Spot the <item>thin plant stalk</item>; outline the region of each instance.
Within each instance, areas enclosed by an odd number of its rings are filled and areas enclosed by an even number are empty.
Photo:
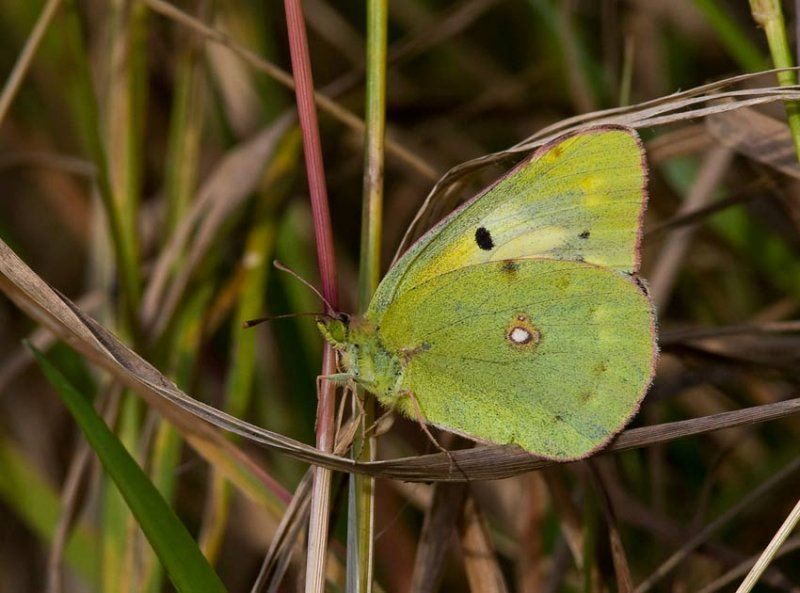
[[[767,39],[774,66],[778,68],[792,68],[794,63],[786,31],[786,27],[781,5],[779,0],[750,0],[751,12],[756,23],[763,28]],[[799,161],[800,159],[800,103],[793,101],[787,101],[784,105]],[[776,73],[780,86],[793,86],[799,84],[796,70],[784,70]]]
[[[387,0],[372,0],[367,3],[367,46],[364,165],[359,290],[359,310],[365,311],[378,284],[380,276],[380,250],[382,230],[384,159],[388,4]],[[350,514],[348,518],[347,579],[346,590],[354,592],[364,593],[372,590],[374,555],[374,478],[355,474],[350,481]],[[352,451],[355,458],[362,461],[374,461],[376,444],[374,437],[364,437],[363,427],[372,426],[375,416],[375,399],[363,391],[363,416],[360,433],[356,435]],[[353,410],[358,409],[354,402]]]
[[[772,475],[715,519],[701,529],[656,569],[635,589],[635,593],[647,593],[662,579],[680,564],[689,554],[711,538],[714,534],[748,509],[753,507],[758,500],[772,489],[780,484],[800,468],[800,460],[795,460]]]
[[[332,308],[338,308],[338,295],[335,279],[335,263],[332,233],[318,123],[314,100],[314,88],[304,20],[300,0],[284,0],[287,26],[297,105],[306,165],[323,295]],[[331,471],[317,466],[314,471],[308,541],[308,551],[306,569],[306,591],[322,593],[325,587],[325,562],[327,554],[327,538],[330,510]],[[319,391],[316,444],[319,449],[330,453],[334,448],[335,388],[330,381],[321,381]],[[335,373],[335,355],[330,345],[326,344],[323,352],[322,377]]]
[[[163,0],[143,0],[146,5],[153,11],[172,19],[176,22],[201,34],[209,41],[218,43],[228,48],[256,70],[264,73],[286,87],[296,90],[291,78],[282,70],[262,57],[234,42],[228,35],[206,25],[201,21],[180,10],[170,3]],[[408,148],[394,140],[389,139],[386,145],[387,152],[408,165],[425,178],[435,181],[441,176],[431,165]],[[315,98],[319,109],[357,133],[364,132],[364,122],[358,117],[324,94],[316,93]]]
[[[755,585],[774,557],[776,556],[784,542],[800,521],[800,499],[795,506],[774,536],[750,572],[735,593],[747,593],[752,590]]]
[[[136,342],[139,327],[135,317],[141,294],[138,258],[139,246],[138,227],[143,161],[142,142],[145,117],[146,87],[145,83],[147,14],[143,5],[135,4],[128,10],[113,4],[108,19],[108,38],[104,45],[109,58],[106,63],[108,78],[107,88],[102,94],[102,153],[106,156],[110,201],[104,203],[111,228],[114,213],[118,229],[110,229],[113,242],[119,241],[113,261],[107,261],[105,250],[102,246],[94,250],[94,264],[104,278],[110,278],[110,271],[116,268],[129,280],[122,283],[117,314],[119,331]],[[104,505],[102,526],[105,574],[104,587],[106,591],[122,591],[145,590],[143,568],[155,562],[155,556],[149,546],[139,551],[136,545],[134,516],[118,485],[107,479],[103,484]],[[141,401],[127,390],[123,393],[117,428],[118,439],[132,452],[140,451],[147,432],[142,430],[144,409]],[[104,245],[103,236],[96,245]]]
[[[121,330],[132,331],[136,328],[136,314],[141,288],[138,259],[134,241],[130,235],[136,224],[127,224],[123,219],[124,214],[115,197],[109,170],[107,143],[100,126],[100,112],[88,61],[89,52],[84,44],[86,33],[73,0],[66,0],[64,15],[64,37],[75,68],[75,74],[70,77],[65,93],[81,126],[82,139],[91,160],[95,166],[96,191],[102,203],[106,226],[114,252],[114,261],[120,286],[120,295],[122,303]]]
[[[62,0],[48,0],[42,11],[21,52],[0,93],[0,126],[4,120],[10,107],[19,90],[22,83],[30,68],[31,64],[45,34],[62,3]]]

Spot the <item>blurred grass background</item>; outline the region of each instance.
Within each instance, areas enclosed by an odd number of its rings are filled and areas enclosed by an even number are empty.
[[[280,2],[181,2],[178,15],[158,1],[46,3],[56,11],[17,88],[10,72],[47,7],[37,1],[0,3],[0,67],[14,101],[0,109],[0,236],[43,278],[77,302],[193,396],[270,429],[313,444],[321,344],[311,317],[297,317],[242,331],[241,322],[267,313],[318,312],[322,305],[305,286],[269,265],[275,258],[317,285],[316,255],[301,145],[294,117],[294,95],[241,48],[290,72],[285,15]],[[654,587],[661,591],[733,590],[740,579],[713,584],[762,550],[798,498],[800,479],[795,470],[800,422],[791,419],[723,431],[600,459],[592,472],[578,463],[495,482],[470,484],[468,492],[378,480],[375,495],[375,590],[408,591],[419,566],[420,532],[435,499],[466,502],[455,533],[445,531],[439,590],[590,591],[629,590],[616,565],[624,557],[634,586],[644,583],[670,555],[700,533],[698,544]],[[386,155],[383,269],[434,181],[456,163],[509,147],[542,127],[577,114],[653,99],[714,80],[772,67],[768,44],[747,3],[717,0],[635,1],[470,0],[455,2],[413,0],[389,5],[386,118],[389,137],[414,158]],[[0,556],[0,591],[163,591],[172,587],[115,488],[85,446],[74,421],[19,341],[31,337],[73,386],[90,399],[188,528],[230,591],[249,591],[305,465],[240,441],[237,445],[260,462],[260,473],[221,455],[210,465],[152,410],[64,345],[54,343],[4,297],[0,302]],[[796,319],[800,292],[800,211],[795,176],[728,151],[698,122],[640,131],[650,150],[651,179],[642,271],[655,289],[662,332]],[[635,425],[649,425],[797,397],[800,342],[795,332],[665,341],[656,383]],[[363,133],[321,110],[320,121],[343,311],[356,310],[363,167]],[[363,115],[366,13],[363,4],[304,1],[316,87],[352,113]],[[343,589],[347,479],[334,479],[328,582],[331,591]],[[414,423],[399,420],[379,442],[380,458],[428,452],[430,445]],[[798,591],[797,551],[776,560],[758,590]],[[295,590],[304,573],[302,537],[279,590]],[[469,554],[475,525],[489,534],[491,569]],[[743,500],[747,502],[717,530],[703,535],[701,529]],[[675,216],[689,207],[719,206],[687,222]],[[500,580],[479,587],[475,573],[495,570]],[[787,3],[785,31],[794,32],[795,8]],[[625,554],[611,549],[608,530],[618,534]],[[488,180],[503,172],[495,166],[482,174]],[[198,22],[225,35],[214,39]],[[780,104],[767,112],[781,118]]]

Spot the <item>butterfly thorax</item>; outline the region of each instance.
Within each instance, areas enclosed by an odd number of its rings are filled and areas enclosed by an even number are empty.
[[[318,320],[318,326],[323,336],[339,354],[339,365],[346,376],[377,397],[385,405],[393,406],[396,402],[403,373],[403,365],[400,358],[386,349],[380,338],[376,327],[368,320],[362,317],[343,317]]]

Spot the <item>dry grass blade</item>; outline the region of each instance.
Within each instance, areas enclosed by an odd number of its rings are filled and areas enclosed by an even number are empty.
[[[436,484],[432,502],[426,513],[417,549],[414,565],[411,588],[412,593],[432,593],[438,589],[438,585],[446,553],[450,546],[457,521],[463,509],[468,487],[464,484]]]
[[[713,534],[726,525],[733,519],[752,506],[756,501],[796,472],[800,467],[800,460],[799,458],[771,476],[716,519],[707,525],[682,546],[637,587],[635,593],[645,593],[683,561],[689,554],[711,538]]]
[[[377,476],[410,481],[462,481],[466,475],[470,480],[486,480],[503,478],[553,465],[552,461],[540,459],[516,447],[510,446],[486,446],[449,453],[461,471],[453,471],[451,461],[443,454],[437,454],[380,461],[354,467],[353,471],[359,471],[363,468]],[[709,416],[626,430],[600,454],[620,452],[722,429],[750,425],[786,417],[800,413],[800,398],[715,414]]]
[[[506,593],[508,589],[493,546],[485,520],[474,498],[468,494],[465,501],[460,518],[459,529],[461,548],[468,580],[471,590],[489,593]]]
[[[739,333],[727,334],[723,332],[720,336],[686,341],[681,343],[680,349],[695,356],[717,361],[726,365],[733,370],[736,365],[754,367],[760,366],[765,369],[770,369],[791,373],[797,368],[798,360],[797,350],[800,345],[800,337],[793,333],[787,335],[781,332],[747,333]]]
[[[758,87],[758,80],[774,80],[771,76],[786,69],[779,68],[731,77],[634,105],[590,112],[562,120],[540,130],[528,139],[515,146],[514,150],[527,149],[545,142],[572,129],[604,123],[615,123],[632,127],[645,127],[661,125],[699,118],[740,108],[744,106],[765,104],[777,101],[792,100],[800,90],[798,86],[769,86]],[[757,88],[747,88],[740,90],[723,90],[735,85],[751,85]],[[730,104],[724,104],[727,99],[732,99]]]
[[[599,464],[589,460],[586,465],[589,469],[600,503],[606,522],[612,559],[616,576],[617,588],[620,593],[632,593],[634,589],[628,561],[623,544],[616,515],[610,499],[606,485],[606,477],[599,468]]]
[[[776,119],[750,108],[743,108],[713,115],[705,119],[706,126],[713,137],[724,145],[747,157],[752,160],[769,166],[794,179],[800,178],[800,167],[798,163],[790,130],[785,122]]]
[[[412,481],[452,481],[498,479],[552,465],[551,461],[539,459],[515,446],[491,446],[455,451],[448,456],[437,454],[363,463],[323,452],[295,440],[240,420],[190,397],[62,295],[58,294],[27,267],[4,243],[0,243],[0,287],[19,307],[44,324],[69,344],[129,386],[174,423],[183,432],[211,440],[226,448],[233,447],[208,425],[196,422],[193,417],[241,436],[255,443],[281,451],[299,460],[339,471],[360,472],[375,476]],[[687,420],[629,430],[621,434],[604,452],[617,452],[720,429],[769,421],[800,412],[800,398]]]
[[[755,564],[758,558],[755,556],[751,558],[723,574],[703,588],[697,591],[697,593],[713,593],[728,585],[737,579],[745,575]],[[796,536],[787,539],[776,554],[775,558],[800,550],[800,536]],[[793,593],[800,591],[800,587],[789,584],[787,590]]]
[[[185,433],[214,441],[222,447],[231,448],[230,444],[205,422],[210,423],[250,439],[294,454],[311,462],[315,459],[327,458],[338,470],[351,467],[352,463],[340,457],[319,452],[314,448],[242,421],[188,396],[157,370],[126,346],[109,331],[87,316],[68,299],[55,291],[27,267],[5,243],[0,242],[0,287],[20,308],[45,325],[74,348],[105,369],[134,390]],[[204,419],[204,423],[197,423],[196,418]]]
[[[662,332],[659,339],[660,345],[670,345],[710,338],[751,334],[756,335],[766,335],[778,333],[800,332],[800,321],[796,320],[768,322],[770,321],[720,327],[673,329]]]
[[[236,148],[230,151],[210,174],[198,192],[190,210],[157,260],[143,300],[141,318],[144,325],[150,327],[151,336],[158,336],[173,315],[196,268],[215,240],[224,221],[255,190],[269,155],[274,151],[280,141],[295,122],[294,116],[287,114]],[[181,262],[180,266],[171,278],[177,262]]]
[[[515,154],[528,152],[562,134],[598,125],[613,124],[635,128],[652,127],[711,116],[753,106],[800,99],[800,88],[768,86],[756,89],[725,91],[718,90],[732,85],[759,77],[766,73],[753,75],[739,76],[634,106],[594,112],[581,116],[560,121],[556,125],[541,130],[525,141],[509,149],[477,158],[455,166],[448,171],[436,182],[409,226],[396,252],[395,259],[433,222],[431,215],[433,205],[448,187],[485,166],[502,161]]]
[[[800,521],[800,499],[798,501],[770,542],[758,559],[749,573],[735,593],[747,593],[752,590],[764,572],[777,554],[789,535]]]
[[[263,591],[273,592],[278,590],[298,544],[300,534],[307,523],[310,510],[310,496],[313,473],[310,468],[304,475],[297,487],[291,501],[284,514],[262,564],[259,573],[251,589],[252,593]],[[347,422],[338,433],[335,451],[336,455],[344,455],[352,442],[359,419],[354,417]]]
[[[309,470],[298,485],[291,502],[284,514],[260,569],[259,574],[252,587],[251,593],[258,593],[262,591],[277,591],[290,562],[293,551],[298,542],[299,534],[307,523],[310,501],[309,495],[311,490],[312,474]]]

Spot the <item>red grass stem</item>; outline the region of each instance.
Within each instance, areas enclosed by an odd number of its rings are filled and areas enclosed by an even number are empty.
[[[314,100],[314,89],[304,20],[300,0],[285,0],[286,20],[295,87],[296,100],[302,136],[312,210],[323,296],[331,308],[338,308],[333,241],[317,117]],[[329,521],[331,471],[315,467],[311,498],[311,511],[308,534],[308,549],[306,571],[306,591],[322,593],[325,588],[325,567],[327,552],[327,536]],[[317,446],[321,451],[332,452],[334,445],[335,388],[332,383],[322,380],[319,391],[316,434]],[[325,345],[321,375],[326,376],[335,372],[335,357],[330,344]],[[326,311],[330,315],[336,311]]]
[[[335,262],[332,233],[317,116],[314,100],[314,89],[302,10],[299,0],[285,0],[285,6],[298,113],[302,136],[314,225],[323,296],[334,308],[338,308],[338,292],[336,287]]]

